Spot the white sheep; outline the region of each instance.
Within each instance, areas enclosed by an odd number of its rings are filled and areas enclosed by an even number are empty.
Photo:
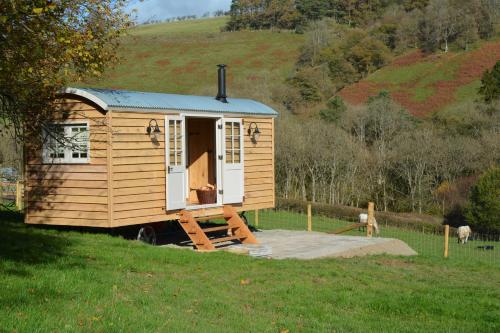
[[[458,243],[464,244],[467,243],[468,239],[472,232],[471,228],[467,225],[465,226],[461,226],[457,229]]]
[[[364,213],[360,213],[362,214],[359,214],[359,223],[367,223],[368,221],[368,214]],[[378,235],[379,233],[379,228],[376,220],[374,216],[373,218],[372,223],[376,234]]]

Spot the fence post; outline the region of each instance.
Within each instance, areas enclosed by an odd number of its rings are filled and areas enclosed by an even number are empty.
[[[309,202],[307,205],[307,231],[312,231],[312,212],[311,205]]]
[[[373,202],[369,202],[368,205],[368,210],[367,229],[366,227],[367,233],[367,237],[370,238],[372,237],[373,232],[373,228],[374,210],[374,204]]]
[[[257,208],[255,211],[255,227],[258,227],[259,225],[259,211]]]
[[[448,258],[449,240],[449,225],[445,225],[444,236],[444,257],[447,258]]]
[[[22,208],[22,194],[21,185],[22,187],[21,181],[18,180],[16,183],[16,206],[18,210],[21,210]]]

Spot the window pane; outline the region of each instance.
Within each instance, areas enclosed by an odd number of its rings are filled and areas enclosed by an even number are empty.
[[[176,161],[176,165],[181,165],[182,163],[182,155],[180,151],[177,152]]]
[[[225,141],[225,148],[228,149],[228,150],[233,149],[233,140],[231,136],[226,136]]]
[[[240,160],[240,152],[239,150],[235,150],[234,153],[234,163],[238,163],[242,162]]]
[[[64,144],[65,140],[64,135],[64,127],[61,125],[53,125],[49,126],[47,136],[46,147],[48,150],[50,158],[64,158]]]
[[[174,150],[170,150],[169,157],[169,164],[170,166],[174,166],[175,164],[175,154]]]
[[[239,138],[240,134],[240,124],[236,122],[234,122],[233,125],[234,130],[233,134],[234,136],[238,136]]]
[[[226,122],[225,125],[225,133],[226,137],[232,135],[232,123],[230,122]]]
[[[235,136],[233,139],[233,147],[235,150],[239,150],[240,148],[240,140],[238,136]]]
[[[170,140],[174,141],[173,140],[173,139],[175,135],[175,129],[174,127],[175,121],[171,120],[169,122],[169,136]]]
[[[67,138],[68,143],[68,147],[71,152],[71,157],[76,159],[79,158],[87,158],[88,142],[88,131],[86,126],[80,126],[72,125],[69,129],[70,136],[71,137]]]

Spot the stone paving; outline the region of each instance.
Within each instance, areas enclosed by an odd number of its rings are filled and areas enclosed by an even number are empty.
[[[276,259],[285,259],[289,258],[302,259],[312,259],[330,257],[342,257],[347,258],[357,256],[384,254],[407,256],[416,255],[418,254],[401,240],[376,237],[370,238],[355,236],[349,236],[335,235],[317,232],[280,230],[266,230],[253,233],[261,243],[257,245],[235,244],[224,248],[231,252],[247,253],[252,256]]]

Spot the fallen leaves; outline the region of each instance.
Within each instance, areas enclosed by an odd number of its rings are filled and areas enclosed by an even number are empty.
[[[240,285],[249,285],[251,281],[249,280],[251,279],[243,279],[241,280],[240,281]]]

